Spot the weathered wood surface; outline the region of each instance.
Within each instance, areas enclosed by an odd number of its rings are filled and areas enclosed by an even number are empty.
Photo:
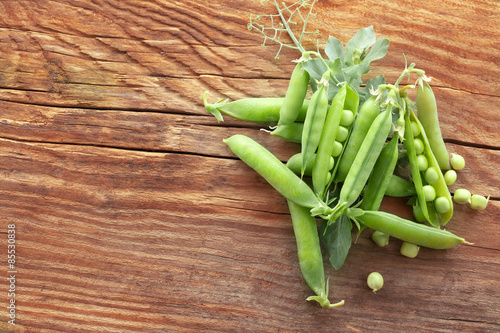
[[[450,150],[464,155],[468,163],[453,188],[465,187],[475,193],[493,196],[486,211],[477,212],[459,205],[448,229],[475,244],[442,251],[422,249],[418,257],[410,260],[399,255],[400,242],[395,240],[386,248],[376,248],[365,231],[353,247],[342,270],[329,269],[332,301],[346,299],[343,307],[328,311],[304,300],[310,293],[299,272],[293,233],[285,201],[266,182],[233,156],[221,140],[235,133],[249,134],[284,160],[298,150],[295,144],[285,143],[259,130],[259,126],[228,119],[220,125],[203,109],[201,95],[209,89],[210,99],[273,96],[283,96],[296,54],[286,49],[275,62],[275,47],[262,48],[260,35],[246,30],[249,14],[269,11],[271,4],[260,6],[258,1],[169,1],[101,0],[93,1],[0,1],[0,239],[2,276],[7,276],[7,225],[16,225],[16,326],[7,324],[8,283],[0,283],[1,332],[189,332],[193,331],[330,332],[500,332],[500,189],[499,90],[500,86],[499,7],[498,1],[319,1],[310,29],[320,29],[320,45],[330,33],[345,42],[360,28],[373,25],[378,36],[391,39],[388,57],[373,64],[370,76],[382,74],[392,83],[404,67],[403,54],[433,77],[443,134]],[[384,273],[385,287],[375,295],[365,285],[366,275],[375,270]],[[409,214],[403,200],[386,201],[384,209]]]

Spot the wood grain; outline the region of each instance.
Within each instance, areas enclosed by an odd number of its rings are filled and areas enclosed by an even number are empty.
[[[203,2],[190,1],[78,0],[38,1],[0,1],[0,248],[7,249],[7,225],[16,224],[16,327],[7,324],[7,297],[0,301],[0,331],[11,332],[375,332],[398,331],[421,332],[499,332],[500,234],[500,181],[497,171],[500,165],[499,114],[500,91],[498,3],[492,0],[415,2],[320,0],[316,5],[317,15],[310,23],[310,30],[320,30],[319,39],[311,34],[303,43],[313,49],[332,34],[345,43],[360,28],[373,25],[378,36],[391,39],[388,56],[374,64],[366,79],[383,73],[389,83],[395,81],[404,67],[403,54],[433,77],[443,134],[449,150],[463,155],[468,163],[451,189],[466,188],[477,194],[492,195],[488,208],[481,212],[457,205],[448,229],[474,243],[443,251],[422,249],[416,259],[406,259],[399,254],[400,241],[394,239],[386,249],[374,246],[368,229],[353,244],[345,265],[336,272],[324,256],[331,287],[330,300],[346,300],[346,305],[331,311],[305,301],[310,292],[300,273],[290,218],[285,200],[260,177],[235,157],[221,140],[239,132],[256,139],[284,161],[300,148],[259,130],[267,125],[251,124],[227,118],[220,124],[203,109],[202,94],[208,89],[210,99],[283,96],[298,52],[286,48],[275,61],[276,46],[261,47],[261,36],[245,28],[250,14],[272,12],[272,2],[211,0]],[[365,285],[366,276],[377,269],[385,276],[385,287],[374,295]],[[412,214],[403,199],[386,199],[382,209],[406,216]],[[5,297],[9,287],[4,279],[0,286]],[[7,277],[6,258],[1,265]]]

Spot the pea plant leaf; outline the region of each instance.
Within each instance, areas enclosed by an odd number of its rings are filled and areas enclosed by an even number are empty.
[[[346,216],[342,215],[333,223],[329,227],[326,221],[320,226],[319,233],[321,241],[329,253],[329,261],[336,270],[340,269],[344,263],[352,243],[351,231],[352,225],[348,218]]]
[[[330,36],[325,46],[325,53],[331,62],[338,62],[341,67],[331,80],[331,85],[328,95],[329,100],[332,100],[338,90],[333,83],[336,82],[346,82],[353,87],[360,97],[360,103],[364,102],[369,96],[368,92],[363,93],[361,87],[363,83],[362,79],[362,75],[370,71],[370,63],[376,60],[383,58],[387,53],[389,43],[388,39],[377,39],[372,25],[369,27],[360,29],[347,43],[344,49],[341,41],[334,37]],[[309,73],[313,80],[320,80],[322,75],[326,69],[324,63],[319,59],[315,59],[307,62],[304,67]],[[313,83],[312,87],[314,92],[316,87]]]

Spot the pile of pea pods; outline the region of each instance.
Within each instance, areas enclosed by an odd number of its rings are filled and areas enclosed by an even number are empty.
[[[405,69],[395,84],[380,84],[362,104],[355,89],[347,83],[340,83],[338,91],[331,100],[328,99],[331,71],[326,67],[323,77],[312,85],[310,74],[303,67],[308,58],[304,57],[295,65],[285,97],[254,98],[208,103],[206,92],[204,96],[204,107],[221,122],[223,114],[244,121],[273,124],[269,131],[271,135],[300,144],[300,151],[284,163],[252,138],[237,134],[224,140],[234,154],[257,172],[287,200],[296,239],[300,269],[305,280],[315,294],[306,300],[314,300],[324,307],[338,307],[345,301],[331,303],[328,298],[328,281],[325,277],[321,247],[322,242],[330,252],[330,260],[336,269],[341,267],[351,243],[351,228],[355,225],[359,232],[367,228],[374,230],[372,238],[377,245],[386,246],[390,236],[402,240],[401,254],[414,258],[421,246],[434,249],[447,249],[467,242],[462,238],[442,229],[452,218],[454,201],[448,188],[457,178],[456,170],[463,168],[464,162],[461,156],[454,154],[451,160],[440,131],[435,97],[423,70],[416,69],[413,63]],[[408,202],[412,206],[416,222],[378,210],[385,195],[410,198]],[[467,190],[461,190],[460,198],[455,198],[455,203],[469,203],[473,209],[485,209],[488,199],[481,196],[471,196]],[[418,77],[414,85],[401,86],[401,79],[414,74]],[[407,92],[416,88],[416,99],[412,102]],[[401,170],[409,170],[405,175]]]

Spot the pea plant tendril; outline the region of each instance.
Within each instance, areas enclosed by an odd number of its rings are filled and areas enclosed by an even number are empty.
[[[319,34],[319,30],[313,31],[306,31],[307,23],[310,17],[315,15],[312,11],[314,4],[319,0],[301,0],[289,5],[282,3],[282,8],[277,0],[273,0],[279,14],[258,15],[254,16],[250,14],[250,21],[247,26],[249,30],[257,30],[264,38],[263,47],[269,41],[276,43],[280,46],[274,59],[279,60],[279,55],[283,47],[285,47],[297,50],[302,54],[306,52],[302,44],[303,38],[308,34]],[[290,25],[297,26],[299,23],[294,19],[297,18],[302,26],[300,34],[297,38]],[[285,32],[294,44],[286,43],[283,36]],[[259,23],[263,19],[267,19],[269,26]],[[260,3],[268,2],[270,0],[264,0]]]

